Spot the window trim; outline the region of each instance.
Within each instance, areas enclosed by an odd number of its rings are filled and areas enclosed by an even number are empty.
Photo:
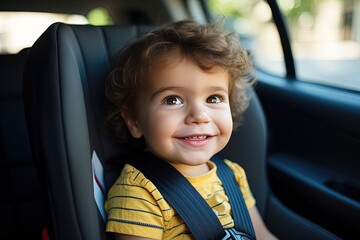
[[[296,74],[295,65],[294,61],[292,48],[291,46],[289,34],[285,20],[282,13],[281,12],[276,0],[266,0],[271,10],[273,18],[276,28],[277,28],[282,47],[285,65],[286,72],[286,76],[285,77],[290,80],[292,80],[296,79]],[[211,20],[210,14],[207,5],[204,0],[200,0],[200,2],[208,22],[212,21]]]
[[[281,12],[276,0],[267,0],[267,2],[271,10],[273,17],[274,22],[277,28],[279,35],[283,51],[284,58],[286,71],[286,78],[290,80],[292,80],[296,79],[296,73],[294,61],[290,39],[288,30],[284,17]]]

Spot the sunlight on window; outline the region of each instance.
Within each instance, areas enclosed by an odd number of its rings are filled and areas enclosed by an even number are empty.
[[[355,32],[360,30],[354,28],[356,24],[353,15],[360,14],[352,9],[344,9],[347,7],[344,1],[333,0],[321,1],[320,2],[304,4],[309,1],[301,0],[296,0],[300,4],[296,5],[298,9],[294,8],[288,9],[285,12],[289,22],[295,55],[299,58],[307,58],[329,60],[338,60],[355,59],[360,56],[359,48],[360,44],[359,39],[357,40],[355,36]],[[351,1],[347,1],[348,5]]]
[[[209,0],[208,3],[213,16],[222,15],[226,17],[227,27],[239,34],[242,43],[252,54],[254,62],[257,68],[276,75],[285,76],[285,67],[282,49],[277,29],[272,20],[272,15],[271,10],[267,3],[263,0],[249,0],[245,1],[231,0]]]
[[[304,81],[315,82],[349,89],[360,90],[360,0],[277,0],[288,26],[298,79]],[[283,77],[285,73],[282,49],[276,27],[273,23],[270,9],[266,1],[260,0],[208,0],[210,11],[214,14],[220,14],[224,15],[232,28],[239,33],[242,38],[249,41],[247,45],[254,55],[254,62],[257,68]]]
[[[102,7],[98,7],[98,8],[93,9],[87,14],[87,18],[88,18],[90,24],[98,26],[108,25],[112,25],[113,23],[113,21],[109,13],[106,8]]]
[[[47,13],[23,12],[0,12],[0,53],[16,53],[22,49],[31,46],[36,40],[52,23],[57,22],[62,22],[76,24],[87,24],[88,22],[84,16],[78,15],[59,14]]]
[[[297,75],[299,80],[315,82],[346,88],[360,90],[360,19],[360,0],[320,0],[316,1],[308,0],[281,0],[280,6],[284,12],[288,22],[292,41],[292,46],[297,68]]]

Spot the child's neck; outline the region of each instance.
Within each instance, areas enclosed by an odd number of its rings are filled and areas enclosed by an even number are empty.
[[[170,163],[173,167],[177,169],[180,173],[186,177],[196,177],[204,174],[208,172],[209,172],[210,169],[207,163],[202,164],[197,166],[191,166],[187,165]]]

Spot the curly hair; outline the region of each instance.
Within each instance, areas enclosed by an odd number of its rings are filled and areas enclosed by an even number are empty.
[[[212,67],[218,66],[228,71],[231,84],[229,97],[232,117],[235,129],[240,124],[242,116],[248,105],[249,95],[246,86],[253,82],[253,66],[246,50],[241,46],[237,36],[233,33],[224,31],[221,26],[223,24],[219,21],[211,24],[203,25],[187,20],[175,22],[164,25],[146,34],[139,39],[120,51],[116,57],[112,70],[109,75],[106,86],[106,94],[112,106],[111,110],[105,119],[116,135],[122,139],[128,139],[129,133],[124,121],[121,116],[122,111],[135,117],[135,112],[138,96],[144,87],[144,83],[151,72],[158,67],[163,67],[174,62],[174,56],[189,59],[203,71],[210,71]]]

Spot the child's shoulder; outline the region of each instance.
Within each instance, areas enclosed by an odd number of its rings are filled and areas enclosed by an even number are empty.
[[[137,200],[138,204],[137,208],[140,208],[139,202],[147,204],[158,207],[161,211],[164,209],[168,209],[164,213],[164,217],[169,220],[170,218],[174,216],[175,212],[165,200],[161,193],[151,181],[145,177],[143,173],[130,164],[125,164],[122,170],[120,175],[109,191],[107,199],[108,199],[107,208],[112,204],[118,204],[110,201],[113,199],[122,199],[118,201],[122,201],[128,199]]]
[[[126,163],[128,164],[125,164],[118,179],[117,178],[116,184],[128,184],[135,185],[141,187],[146,187],[147,184],[149,184],[149,180],[145,177],[143,173],[130,164]]]
[[[224,159],[225,163],[229,166],[234,173],[235,175],[243,177],[246,177],[245,171],[239,164],[234,162],[227,159]]]
[[[115,196],[122,195],[126,195],[135,196],[141,198],[150,198],[154,197],[156,199],[163,196],[161,195],[152,182],[145,177],[142,172],[141,172],[131,165],[129,164],[125,164],[122,170],[120,175],[110,189],[108,194],[108,198],[111,198]]]

